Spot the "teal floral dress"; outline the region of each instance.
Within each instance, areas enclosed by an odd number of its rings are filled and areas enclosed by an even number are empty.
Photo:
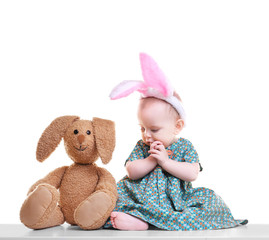
[[[158,228],[168,230],[195,230],[218,229],[234,227],[242,224],[247,224],[247,220],[235,220],[232,215],[230,210],[221,198],[212,190],[203,187],[193,188],[191,183],[183,181],[173,176],[165,171],[158,165],[155,169],[142,178],[137,180],[131,180],[126,176],[117,183],[119,197],[114,211],[124,212],[143,220],[148,223]],[[167,148],[168,155],[173,161],[195,163],[199,162],[199,157],[191,142],[181,137],[180,139]],[[136,145],[126,162],[146,158],[149,156],[149,147],[140,140]],[[108,228],[112,226],[109,219],[103,228]]]

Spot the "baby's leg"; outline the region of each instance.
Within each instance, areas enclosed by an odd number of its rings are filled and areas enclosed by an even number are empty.
[[[148,228],[148,223],[145,222],[141,220],[140,219],[125,213],[121,212],[112,212],[110,218],[112,225],[114,228],[122,230],[134,230],[132,231],[141,230],[147,230]]]

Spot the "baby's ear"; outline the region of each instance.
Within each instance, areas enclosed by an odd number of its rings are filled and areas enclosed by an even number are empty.
[[[178,119],[176,122],[175,130],[175,134],[178,135],[182,130],[184,126],[184,120],[182,119]]]

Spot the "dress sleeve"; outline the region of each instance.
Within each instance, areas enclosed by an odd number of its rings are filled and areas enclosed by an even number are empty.
[[[185,162],[194,163],[199,163],[199,157],[197,152],[194,148],[194,147],[190,141],[186,140],[185,139],[184,154],[183,158],[185,159]]]
[[[136,160],[145,158],[145,151],[148,151],[145,148],[145,147],[143,143],[141,139],[140,141],[138,141],[136,145],[130,155],[127,159],[125,163],[125,166],[128,161],[134,161]]]

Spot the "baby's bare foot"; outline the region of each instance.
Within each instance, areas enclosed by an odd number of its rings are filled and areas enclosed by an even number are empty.
[[[148,228],[148,224],[140,219],[125,213],[121,212],[112,212],[110,218],[113,228],[119,229],[122,230],[134,230],[132,231],[141,230],[147,230]]]

